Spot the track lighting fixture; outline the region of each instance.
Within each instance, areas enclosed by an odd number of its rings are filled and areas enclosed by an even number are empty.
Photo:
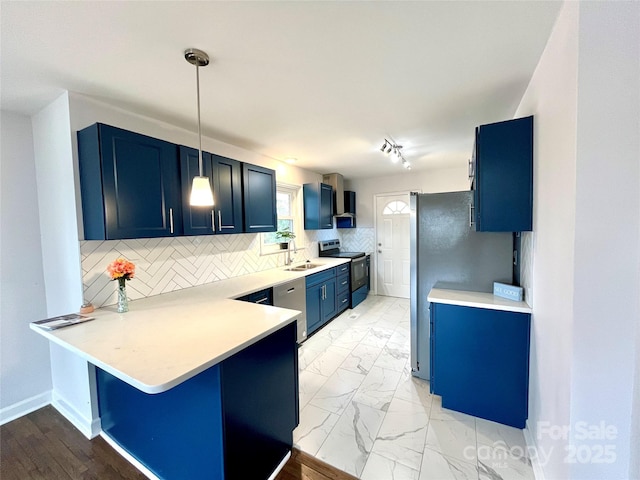
[[[384,139],[384,142],[380,149],[380,151],[390,156],[390,160],[394,163],[401,162],[402,166],[406,169],[410,169],[411,168],[409,163],[403,156],[401,151],[403,147],[402,145],[399,145],[394,142]]]

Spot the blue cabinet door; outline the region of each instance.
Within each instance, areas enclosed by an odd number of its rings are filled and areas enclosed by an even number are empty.
[[[481,126],[476,129],[474,194],[475,206],[475,231],[496,232],[532,231],[533,180],[533,116]]]
[[[193,177],[199,175],[198,150],[189,147],[181,146],[180,151],[181,179],[183,196],[182,201],[183,205],[184,235],[200,235],[242,233],[242,202],[241,163],[235,160],[208,153],[203,151],[203,174],[210,179],[214,198],[214,207],[192,207],[189,203],[190,194]]]
[[[321,310],[321,302],[323,287],[322,283],[306,287],[306,308],[307,330],[307,335],[310,335],[322,326],[321,319],[322,321]]]
[[[306,277],[306,303],[307,331],[308,335],[320,328],[338,314],[338,299],[339,293],[337,289],[336,278],[336,268],[332,268]]]
[[[225,480],[267,479],[293,446],[292,432],[299,423],[298,355],[296,339],[296,322],[284,327],[257,343],[240,351],[222,363],[221,372],[225,456],[224,461]],[[198,477],[176,477],[181,478],[209,478],[209,472],[203,470]]]
[[[178,152],[177,145],[103,124],[95,124],[78,132],[79,164],[85,239],[94,240],[159,237],[182,235],[182,209]]]
[[[320,204],[320,229],[329,229],[333,228],[333,188],[329,185],[322,183],[320,185],[320,195],[321,199]]]
[[[243,229],[242,206],[242,168],[241,163],[235,160],[213,154],[211,154],[211,160],[213,171],[215,213],[216,231],[221,234],[242,233]]]
[[[248,233],[259,232],[275,232],[277,228],[276,199],[276,185],[275,170],[244,163],[243,166],[242,182],[243,186],[244,231]]]
[[[324,297],[322,301],[322,316],[323,324],[327,322],[333,318],[337,313],[337,298],[336,279],[332,278],[324,283]]]
[[[311,183],[303,185],[304,230],[330,229],[333,228],[333,190],[330,185],[322,183]]]
[[[199,157],[198,150],[184,146],[180,146],[179,150],[181,174],[183,221],[183,231],[185,235],[207,235],[214,234],[215,230],[213,222],[213,208],[204,206],[190,206],[190,197],[193,178],[200,175],[199,170]],[[203,175],[208,177],[211,182],[212,177],[212,168],[211,155],[203,151]]]
[[[432,388],[436,394],[441,395],[443,407],[451,409],[519,428],[524,428],[528,413],[528,380],[530,314],[432,303],[433,326],[432,339],[434,348],[431,376]]]

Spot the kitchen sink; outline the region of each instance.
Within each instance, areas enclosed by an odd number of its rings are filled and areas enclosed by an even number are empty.
[[[285,271],[293,271],[298,272],[305,271],[322,266],[323,265],[317,264],[305,263],[307,264],[304,264],[293,267],[286,268]]]

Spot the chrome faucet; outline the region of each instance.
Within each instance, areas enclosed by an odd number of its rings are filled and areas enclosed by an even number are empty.
[[[297,249],[294,238],[293,240],[292,238],[289,242],[286,254],[285,263],[285,265],[290,265],[292,264],[291,251],[292,243],[294,250],[294,254],[297,254]]]

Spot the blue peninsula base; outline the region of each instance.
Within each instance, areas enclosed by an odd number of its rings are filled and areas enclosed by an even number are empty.
[[[160,478],[169,480],[205,478],[215,480],[267,479],[292,447],[292,432],[299,420],[298,377],[298,362],[296,338],[296,323],[294,322],[173,388],[158,394],[147,394],[97,367],[98,396],[102,430],[118,444]]]

